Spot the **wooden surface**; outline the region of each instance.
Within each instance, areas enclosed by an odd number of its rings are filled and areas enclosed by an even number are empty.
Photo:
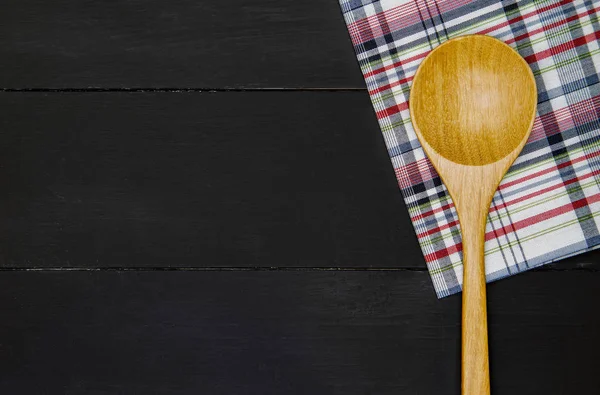
[[[246,1],[104,1],[8,1],[0,15],[0,101],[1,199],[0,276],[0,394],[459,394],[460,296],[437,301],[408,217],[336,2]],[[594,394],[597,390],[600,318],[597,313],[600,257],[598,250],[489,285],[492,392],[496,394]]]
[[[0,92],[0,108],[4,110],[0,132],[0,157],[6,165],[0,168],[0,182],[11,189],[0,196],[4,220],[0,224],[0,261],[4,267],[313,267],[423,267],[420,250],[395,180],[368,96],[363,92],[226,92],[76,93]]]
[[[3,66],[0,75],[0,87],[13,89],[82,88],[114,89],[119,88],[213,89],[232,88],[363,88],[364,84],[353,51],[348,49],[349,39],[338,3],[330,0],[233,0],[225,1],[169,0],[123,0],[98,2],[94,0],[2,0],[3,11],[0,15],[0,57]]]
[[[280,271],[258,272],[221,271],[131,272],[103,271],[79,272],[3,272],[0,278],[0,297],[3,301],[3,320],[0,329],[2,349],[0,386],[4,394],[326,394],[459,394],[460,381],[460,297],[436,300],[427,272],[382,272]],[[528,273],[489,286],[491,357],[492,394],[595,394],[600,317],[589,292],[597,289],[600,272],[542,272]]]
[[[470,35],[449,40],[432,51],[423,61],[416,72],[410,94],[410,112],[415,131],[425,151],[450,193],[459,217],[463,248],[462,339],[461,395],[485,395],[490,393],[486,283],[484,250],[486,223],[492,199],[502,179],[528,140],[536,114],[537,94],[535,79],[527,63],[515,50],[495,38],[478,35]]]

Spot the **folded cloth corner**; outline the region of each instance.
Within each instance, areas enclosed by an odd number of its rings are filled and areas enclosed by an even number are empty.
[[[518,51],[533,69],[538,89],[538,112],[528,143],[503,180],[491,204],[486,231],[485,257],[487,281],[492,281],[599,247],[600,243],[600,3],[596,1],[534,0],[513,1],[481,0],[340,0],[341,8],[393,167],[438,297],[443,297],[460,291],[462,282],[461,239],[457,214],[446,189],[421,148],[410,121],[408,102],[411,81],[419,64],[433,48],[454,37],[470,34],[484,34],[498,38]]]

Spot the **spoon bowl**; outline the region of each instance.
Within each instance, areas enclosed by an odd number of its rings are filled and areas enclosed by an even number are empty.
[[[481,35],[472,35],[449,40],[432,51],[419,66],[412,83],[409,106],[413,126],[424,150],[447,187],[458,214],[462,234],[463,258],[462,366],[462,395],[485,395],[490,393],[484,256],[485,226],[491,200],[501,180],[524,146],[529,136],[536,113],[537,94],[534,76],[526,61],[509,46],[494,38]]]
[[[438,47],[423,61],[415,76],[411,92],[410,104],[412,121],[419,136],[441,155],[447,159],[456,163],[468,165],[482,165],[498,161],[506,157],[527,138],[534,118],[537,98],[532,72],[526,62],[512,48],[496,39],[488,36],[464,36],[449,41]]]

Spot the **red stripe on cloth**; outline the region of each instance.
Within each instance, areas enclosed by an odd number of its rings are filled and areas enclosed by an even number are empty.
[[[389,17],[397,15],[398,16],[404,16],[417,9],[415,3],[411,2],[406,4],[398,6],[374,15],[358,20],[347,25],[353,42],[356,45],[369,40],[374,37],[371,27],[378,28],[381,32],[381,27],[379,23],[382,17],[388,16]],[[358,38],[358,41],[354,40]]]
[[[378,119],[380,119],[391,116],[404,110],[408,109],[408,102],[404,102],[397,105],[389,107],[376,113]]]
[[[554,28],[593,14],[600,9],[594,6],[593,8],[584,12],[579,14],[573,15],[567,18],[541,27],[527,32],[521,35],[512,38],[506,41],[507,44],[511,44],[534,36],[539,33],[550,30]]]
[[[583,198],[562,206],[551,209],[523,220],[512,223],[511,226],[505,226],[495,230],[499,234],[495,237],[493,232],[488,232],[485,237],[486,241],[496,238],[498,236],[502,236],[507,234],[534,224],[536,224],[555,217],[570,211],[595,203],[600,202],[600,194],[596,194],[589,197]]]
[[[526,61],[531,64],[566,51],[580,46],[596,40],[600,37],[600,31],[596,31],[585,36],[579,37],[570,41],[563,43],[559,45],[529,56],[525,57]]]
[[[562,182],[550,187],[545,190],[537,191],[523,197],[496,207],[491,208],[489,212],[494,212],[501,208],[507,207],[518,202],[534,197],[551,190],[566,186],[571,184],[598,174],[600,172],[596,171],[584,176],[571,178],[568,181]],[[600,151],[597,151],[571,161],[564,162],[558,166],[554,166],[539,173],[539,175],[558,170],[559,169],[600,155]],[[422,237],[432,235],[457,224],[455,220],[447,224],[437,227],[418,234],[417,237]],[[530,179],[529,175],[528,177],[518,180],[522,182]],[[424,213],[423,216],[427,216]]]
[[[542,12],[544,12],[565,4],[567,4],[571,1],[563,1],[541,8],[540,10],[536,10],[529,13],[492,26],[477,33],[478,34],[486,34],[513,23],[538,15]],[[515,42],[552,28],[590,14],[598,9],[594,8],[581,14],[572,16],[566,19],[530,32],[525,33],[517,38],[512,38],[507,41],[508,44]],[[364,74],[365,77],[370,77],[381,73],[388,70],[424,57],[431,51],[426,52],[394,63],[394,64],[373,70]]]
[[[479,32],[476,34],[487,34],[513,23],[526,19],[539,14],[542,12],[547,11],[570,2],[570,1],[563,0],[562,2],[556,3],[517,17],[490,27]],[[427,56],[430,51],[426,52],[394,63],[394,64],[377,69],[364,74],[365,77],[370,77],[388,70]],[[542,28],[539,32],[552,28],[552,24]],[[563,23],[567,23],[569,21],[558,21],[556,27]],[[568,19],[573,20],[579,17],[575,15]],[[534,34],[533,32],[531,33],[527,33],[521,36],[527,37],[527,34]],[[507,42],[510,43],[516,40],[512,39]],[[585,15],[590,14],[592,11],[588,11]]]
[[[532,198],[562,187],[565,187],[574,183],[596,176],[600,174],[600,170],[597,170],[579,177],[575,177],[564,181],[564,182],[559,183],[523,196],[505,203],[497,205],[491,208],[490,212],[494,212],[499,210]],[[600,152],[596,152],[594,156],[600,155]]]
[[[384,11],[348,24],[348,30],[354,45],[359,45],[365,42],[411,25],[422,21],[424,16],[427,19],[439,15],[439,10],[443,13],[469,3],[471,0],[452,0],[454,1],[437,2],[438,7],[429,7],[426,1],[423,5],[418,2],[412,2],[389,9]]]
[[[544,12],[560,6],[568,4],[572,2],[572,0],[561,0],[563,1],[546,6],[523,15],[520,15],[514,18],[501,23],[478,32],[478,34],[487,34],[502,27],[508,26],[509,24],[513,24],[524,20],[533,16],[538,15]]]
[[[494,231],[486,233],[485,240],[488,241],[499,237],[547,220],[576,209],[595,203],[600,202],[600,194],[596,194],[589,197],[581,199],[559,207],[545,211],[542,213],[497,229]],[[457,252],[462,251],[462,243],[459,243],[425,255],[426,262],[431,262],[442,258]]]
[[[367,18],[360,20],[357,24],[356,28],[352,27],[354,30],[349,30],[353,44],[358,45],[374,39],[374,38],[381,37],[389,33],[417,23],[421,21],[420,13],[414,2],[407,4],[379,13]]]
[[[420,214],[411,217],[411,220],[415,221],[420,220],[440,212],[442,212],[455,206],[454,205],[453,203],[449,203],[445,205],[429,211],[425,213]]]
[[[374,70],[368,72],[363,74],[365,78],[371,77],[375,75],[379,74],[383,72],[397,67],[410,62],[426,57],[431,51],[429,50],[425,52],[417,55],[410,58],[404,59],[402,61],[396,62],[390,65]]]
[[[600,95],[579,102],[555,111],[543,115],[537,118],[534,123],[533,129],[527,142],[533,142],[550,136],[571,128],[595,120],[597,111],[600,110]]]
[[[600,170],[597,170],[579,177],[575,177],[562,182],[534,192],[501,204],[490,207],[490,214],[499,210],[533,198],[554,190],[561,188],[586,179],[600,175]],[[450,209],[455,206],[452,202],[447,204],[419,215],[411,216],[411,220],[416,221],[421,220],[440,212]],[[588,157],[599,156],[600,152],[596,152]],[[577,158],[583,160],[584,158]]]
[[[409,187],[417,184],[425,180],[430,180],[438,174],[429,160],[424,158],[395,169],[395,174],[401,188]]]
[[[369,91],[369,94],[372,95],[388,90],[396,86],[398,86],[411,81],[413,80],[413,76],[410,76],[395,82],[393,82],[389,84],[381,86],[375,89]]]
[[[459,224],[458,220],[454,220],[456,221],[451,221],[445,224],[437,226],[424,232],[417,234],[417,238],[421,238],[435,234],[447,229],[455,226]]]
[[[458,243],[434,252],[432,253],[426,254],[424,257],[426,262],[429,263],[440,259],[450,255],[454,253],[462,251],[462,243]]]
[[[536,172],[516,180],[502,184],[498,189],[503,190],[515,185],[519,184],[552,172],[563,168],[583,161],[600,155],[600,151],[596,151],[573,160],[567,161],[560,164],[556,166]]]

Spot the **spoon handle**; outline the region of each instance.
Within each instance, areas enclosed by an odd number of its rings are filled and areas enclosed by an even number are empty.
[[[475,199],[471,200],[471,207],[459,211],[463,245],[463,288],[462,311],[462,395],[490,395],[487,318],[485,273],[484,258],[485,226],[490,203],[478,205],[482,208],[477,209],[477,200],[486,202],[486,199]]]

